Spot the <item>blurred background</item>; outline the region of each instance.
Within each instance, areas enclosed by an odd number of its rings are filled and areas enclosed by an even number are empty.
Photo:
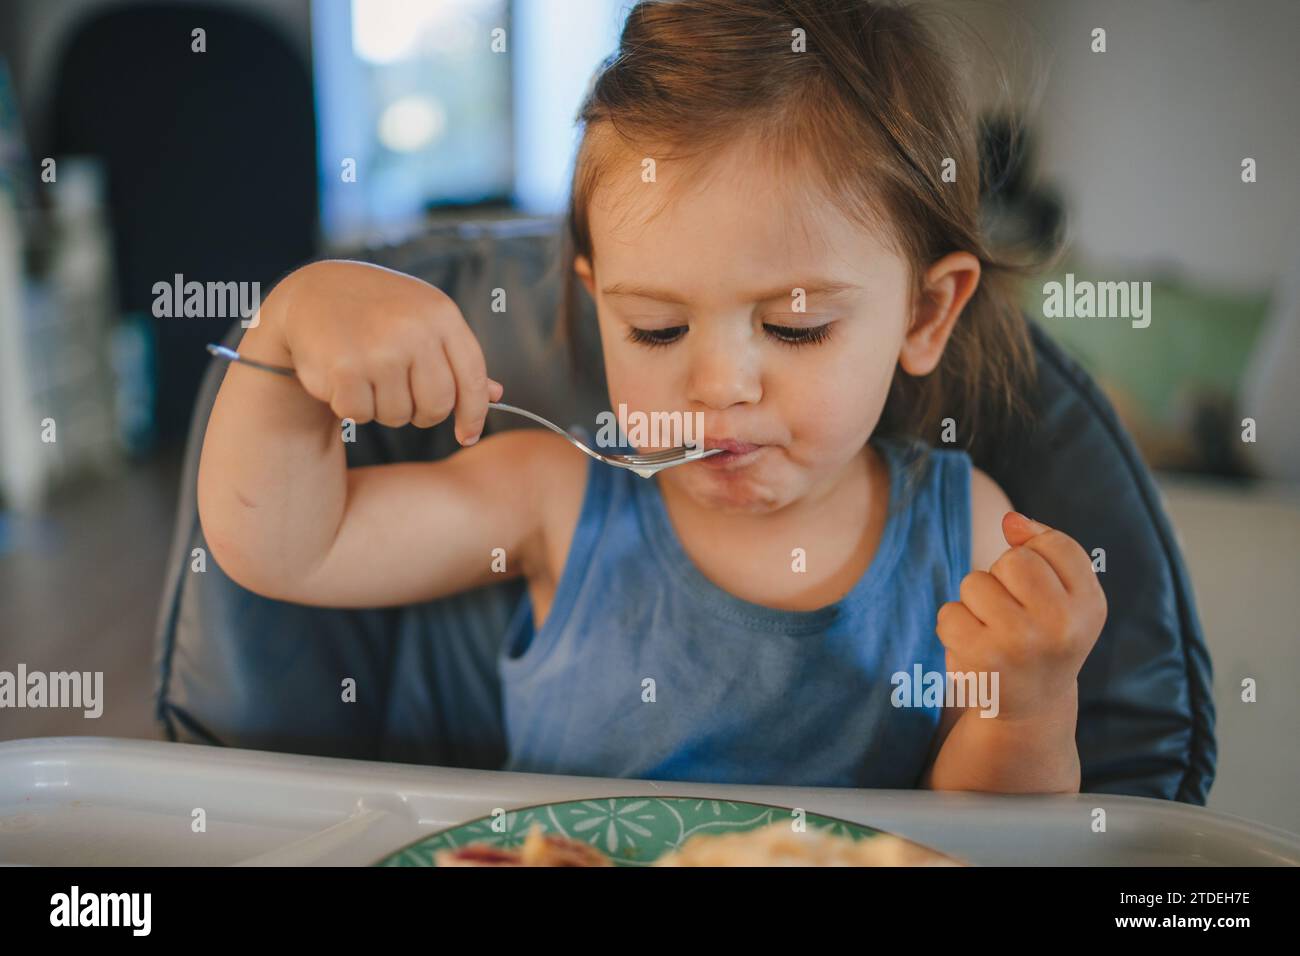
[[[103,670],[107,706],[92,728],[72,710],[0,710],[0,739],[69,734],[153,738],[151,645],[176,502],[180,456],[209,341],[219,341],[231,320],[154,317],[155,285],[160,279],[274,281],[309,259],[414,235],[434,221],[559,215],[576,140],[573,116],[596,67],[615,47],[627,0],[8,0],[0,5],[0,670]],[[1209,806],[1300,831],[1296,750],[1300,542],[1300,178],[1300,72],[1293,49],[1300,13],[1295,0],[980,0],[931,4],[955,16],[961,69],[982,111],[985,161],[998,173],[984,210],[992,236],[1007,247],[1065,250],[1047,273],[1025,287],[1025,307],[1097,378],[1155,470],[1187,559],[1214,665],[1220,756]],[[1044,284],[1070,274],[1081,280],[1152,282],[1152,324],[1137,332],[1125,321],[1043,317]],[[1239,703],[1241,679],[1253,676],[1274,700],[1267,710]],[[1106,53],[1091,51],[1096,27],[1106,29]],[[204,53],[193,52],[194,28],[204,29]],[[505,50],[491,48],[495,28],[504,28]]]

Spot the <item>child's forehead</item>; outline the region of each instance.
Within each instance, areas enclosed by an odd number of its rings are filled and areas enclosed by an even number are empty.
[[[800,181],[769,162],[744,163],[731,156],[719,156],[706,163],[655,162],[651,179],[621,164],[608,173],[593,193],[588,207],[590,232],[596,261],[626,269],[690,265],[701,270],[743,257],[763,269],[826,272],[847,261],[879,258],[892,252],[882,228],[845,214],[837,203],[813,183]]]

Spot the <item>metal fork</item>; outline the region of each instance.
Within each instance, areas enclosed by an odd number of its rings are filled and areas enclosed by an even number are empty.
[[[539,415],[516,406],[498,402],[488,402],[488,408],[509,412],[526,417],[546,427],[567,439],[576,447],[591,457],[610,465],[625,468],[647,479],[667,468],[719,454],[724,449],[695,450],[686,445],[645,454],[632,454],[602,453],[590,447],[574,435]],[[292,368],[267,364],[243,357],[236,351],[217,344],[207,344],[207,351],[215,357],[228,362],[235,362],[287,377],[297,377]]]

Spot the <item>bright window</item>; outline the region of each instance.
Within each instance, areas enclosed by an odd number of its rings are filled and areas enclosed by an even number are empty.
[[[616,47],[618,31],[630,3],[621,0],[313,0],[313,53],[318,129],[320,199],[323,237],[330,246],[346,245],[384,233],[401,234],[416,226],[429,208],[494,201],[512,204],[525,214],[558,214],[566,198],[576,133],[575,114],[596,67]]]

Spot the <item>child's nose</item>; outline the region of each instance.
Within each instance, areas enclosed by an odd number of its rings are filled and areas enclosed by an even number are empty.
[[[739,403],[757,403],[762,396],[760,358],[748,343],[736,341],[723,341],[715,337],[708,341],[702,336],[695,341],[696,348],[692,351],[688,395],[689,400],[718,410]]]

